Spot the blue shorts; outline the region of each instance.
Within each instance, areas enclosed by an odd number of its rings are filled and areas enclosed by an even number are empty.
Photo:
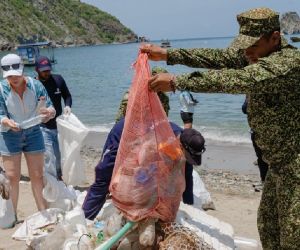
[[[39,125],[33,127],[15,132],[15,131],[10,130],[6,132],[0,132],[0,151],[1,155],[8,156],[19,154],[23,152],[26,153],[41,153],[45,151],[44,139]]]

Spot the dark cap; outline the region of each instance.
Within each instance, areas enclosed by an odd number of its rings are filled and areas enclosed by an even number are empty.
[[[180,141],[182,146],[185,150],[185,155],[186,159],[190,164],[195,165],[200,165],[201,163],[202,155],[205,151],[205,140],[201,133],[194,129],[190,128],[191,129],[184,129],[180,136]]]
[[[39,56],[36,61],[36,70],[41,71],[47,71],[52,70],[51,62],[48,57],[44,56]]]

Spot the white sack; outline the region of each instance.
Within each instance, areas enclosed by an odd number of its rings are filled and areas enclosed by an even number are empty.
[[[207,190],[197,171],[193,170],[193,184],[194,202],[194,206],[198,208],[204,207],[202,206],[206,204],[211,204],[213,203],[209,192]]]
[[[16,219],[14,210],[13,205],[11,199],[7,200],[5,200],[0,197],[0,228],[7,228],[11,226],[12,226]]]
[[[81,144],[88,133],[88,128],[80,122],[80,120],[72,113],[68,116],[61,115],[57,119],[57,126],[59,138],[59,144],[61,153],[62,161],[62,170],[64,182],[69,185],[74,185],[74,186],[83,184],[86,180],[83,162],[80,155]]]

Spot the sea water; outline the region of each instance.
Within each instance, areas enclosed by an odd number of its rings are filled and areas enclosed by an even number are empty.
[[[140,44],[136,43],[131,44],[88,46],[83,47],[61,48],[55,50],[55,55],[58,63],[53,68],[53,72],[61,74],[66,81],[73,98],[72,112],[74,112],[84,124],[100,129],[104,132],[108,132],[114,123],[116,114],[123,94],[129,87],[133,74],[132,64],[136,60]],[[242,112],[241,107],[245,99],[244,95],[194,93],[194,96],[199,102],[195,109],[194,122],[194,126],[202,132],[206,139],[224,142],[243,143],[250,143],[249,129],[246,117]],[[203,38],[201,39],[191,39],[170,41],[173,48],[194,48],[201,47],[224,48],[229,46],[233,38]],[[182,126],[182,122],[180,116],[179,98],[178,93],[173,94],[169,94],[171,110],[169,116],[170,120]],[[160,66],[165,67],[169,72],[177,74],[182,73],[188,73],[199,69],[194,69],[184,66],[166,66],[165,62],[150,62],[151,66]],[[26,68],[26,73],[30,75],[34,75],[34,68]],[[155,43],[160,44],[160,40]],[[1,57],[5,54],[1,52]]]

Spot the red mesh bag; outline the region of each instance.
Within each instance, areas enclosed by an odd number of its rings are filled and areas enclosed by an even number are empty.
[[[158,218],[164,221],[173,221],[176,216],[183,191],[185,187],[184,167],[185,161],[179,142],[172,130],[157,94],[148,90],[148,80],[150,76],[150,69],[147,55],[140,53],[134,66],[135,73],[130,90],[125,122],[110,187],[113,201],[116,207],[123,212],[127,219],[133,221],[137,221],[147,218]]]

